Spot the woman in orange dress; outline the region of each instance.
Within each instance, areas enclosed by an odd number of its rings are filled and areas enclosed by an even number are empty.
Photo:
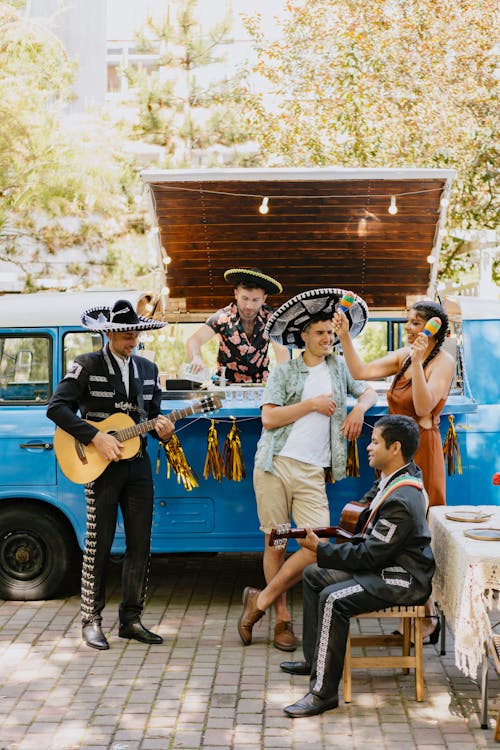
[[[454,377],[455,363],[450,354],[441,348],[448,330],[448,318],[442,306],[434,302],[425,300],[415,303],[410,310],[406,325],[407,345],[371,362],[363,362],[355,349],[349,334],[348,320],[342,312],[335,313],[334,325],[343,350],[345,359],[352,376],[359,380],[377,380],[391,375],[395,376],[387,394],[389,412],[413,417],[419,426],[420,446],[413,460],[421,469],[425,488],[429,496],[429,505],[444,505],[446,501],[446,488],[445,465],[439,427],[439,417],[445,403]],[[436,643],[440,627],[432,625],[432,618],[436,617],[430,602],[427,607],[430,625],[425,634],[430,636],[431,642]],[[442,324],[435,335],[425,335],[424,330],[426,322],[435,317],[439,318]]]

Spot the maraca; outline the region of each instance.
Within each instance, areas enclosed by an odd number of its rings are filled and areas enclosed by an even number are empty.
[[[441,328],[442,322],[440,318],[436,316],[431,318],[426,322],[423,332],[427,337],[435,336]]]
[[[352,290],[344,293],[341,299],[337,309],[345,313],[353,304],[355,301],[355,296]]]

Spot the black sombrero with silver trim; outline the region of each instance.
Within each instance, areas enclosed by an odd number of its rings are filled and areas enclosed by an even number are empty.
[[[224,275],[224,279],[235,287],[239,284],[243,283],[256,288],[262,288],[268,294],[277,294],[283,292],[283,287],[278,281],[264,273],[257,268],[232,268],[225,271]]]
[[[349,323],[349,330],[351,338],[356,337],[364,328],[368,318],[368,307],[362,298],[343,289],[333,288],[320,288],[303,292],[290,299],[278,308],[271,316],[266,325],[265,332],[272,340],[289,348],[304,349],[304,343],[300,334],[304,327],[315,315],[325,312],[333,317],[344,295],[351,295],[355,299],[345,313]],[[339,342],[336,335],[334,344]]]
[[[85,310],[82,314],[80,319],[83,326],[91,331],[126,332],[142,331],[163,328],[167,322],[157,320],[139,315],[135,311],[130,301],[126,300],[117,300],[112,307],[95,307]]]

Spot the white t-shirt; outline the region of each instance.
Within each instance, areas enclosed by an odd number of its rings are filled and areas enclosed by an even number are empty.
[[[284,446],[278,455],[289,457],[303,462],[322,467],[328,467],[331,462],[330,435],[330,417],[314,411],[295,421]],[[309,369],[309,373],[305,381],[301,401],[332,392],[330,373],[326,361]]]

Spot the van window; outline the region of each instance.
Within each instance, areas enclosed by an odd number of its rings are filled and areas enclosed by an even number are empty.
[[[47,403],[51,392],[49,374],[52,351],[50,338],[43,336],[19,336],[0,336],[0,400],[4,403],[12,402],[21,403]]]
[[[102,348],[103,344],[103,339],[101,334],[96,332],[70,332],[65,334],[63,340],[63,374],[67,373],[71,367],[75,358],[79,355],[98,350]]]

